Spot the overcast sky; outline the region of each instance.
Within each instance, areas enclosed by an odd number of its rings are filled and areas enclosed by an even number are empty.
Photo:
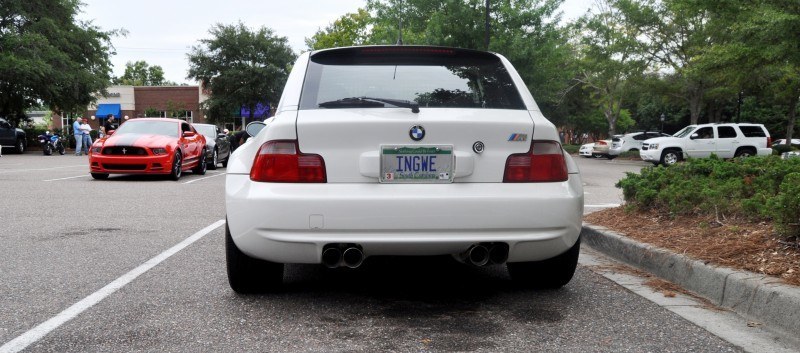
[[[127,36],[114,38],[112,42],[118,53],[112,57],[115,77],[124,74],[125,62],[143,60],[152,65],[159,65],[164,69],[166,79],[174,82],[195,84],[186,79],[188,64],[186,56],[190,47],[197,44],[199,39],[210,38],[208,31],[214,23],[231,24],[241,22],[253,29],[265,26],[272,29],[280,36],[286,36],[296,53],[306,50],[305,38],[312,36],[318,29],[325,27],[346,13],[354,12],[365,5],[365,0],[224,0],[145,0],[129,1],[83,0],[84,4],[79,19],[92,20],[94,24],[105,30],[125,28],[128,32]],[[565,0],[562,9],[566,18],[573,19],[585,13],[594,0]]]

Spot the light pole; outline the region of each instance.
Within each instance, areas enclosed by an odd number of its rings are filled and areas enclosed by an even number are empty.
[[[660,116],[661,127],[661,131],[663,134],[664,128],[664,124],[666,116],[662,113]]]

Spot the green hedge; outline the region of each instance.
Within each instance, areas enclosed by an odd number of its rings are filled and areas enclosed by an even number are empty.
[[[566,144],[561,146],[563,147],[563,148],[567,153],[572,154],[577,154],[580,148],[580,146],[578,145],[570,145]]]
[[[800,159],[790,159],[784,160],[777,156],[759,157],[725,160],[712,156],[711,158],[693,159],[668,167],[648,167],[642,170],[640,174],[630,173],[615,185],[623,190],[625,202],[635,209],[654,209],[673,216],[693,214],[698,215],[714,215],[745,218],[755,221],[775,221],[776,230],[785,236],[800,236]]]

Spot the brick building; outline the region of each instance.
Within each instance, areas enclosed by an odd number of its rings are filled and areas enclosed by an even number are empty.
[[[85,118],[89,118],[89,123],[93,129],[97,129],[104,124],[107,115],[112,113],[118,121],[124,122],[125,120],[146,117],[168,117],[182,119],[192,123],[206,123],[205,115],[200,109],[200,104],[209,97],[197,86],[112,86],[107,89],[108,94],[104,96],[98,96],[96,103],[88,107],[83,116]],[[55,128],[71,125],[71,118],[54,119]]]

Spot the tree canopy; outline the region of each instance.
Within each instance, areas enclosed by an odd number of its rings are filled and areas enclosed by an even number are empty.
[[[13,122],[24,115],[24,111],[31,107],[45,105],[58,112],[82,111],[95,99],[94,94],[104,90],[111,82],[111,64],[109,58],[114,52],[110,39],[120,31],[104,31],[90,22],[83,22],[76,19],[81,3],[77,0],[3,0],[0,4],[0,115],[11,117]]]
[[[150,66],[145,60],[140,60],[135,62],[127,62],[125,70],[123,75],[114,79],[114,84],[121,85],[146,86],[176,86],[178,83],[167,81],[164,77],[164,72],[162,67],[158,65]]]
[[[289,45],[286,37],[277,36],[272,29],[262,27],[253,31],[241,23],[234,25],[215,24],[209,31],[211,38],[200,40],[199,44],[193,47],[188,55],[190,69],[187,78],[199,81],[205,89],[210,91],[210,98],[203,104],[208,113],[207,118],[214,122],[223,122],[225,118],[232,117],[242,106],[250,109],[251,118],[258,104],[268,103],[274,106],[278,101],[290,69],[296,57]]]

